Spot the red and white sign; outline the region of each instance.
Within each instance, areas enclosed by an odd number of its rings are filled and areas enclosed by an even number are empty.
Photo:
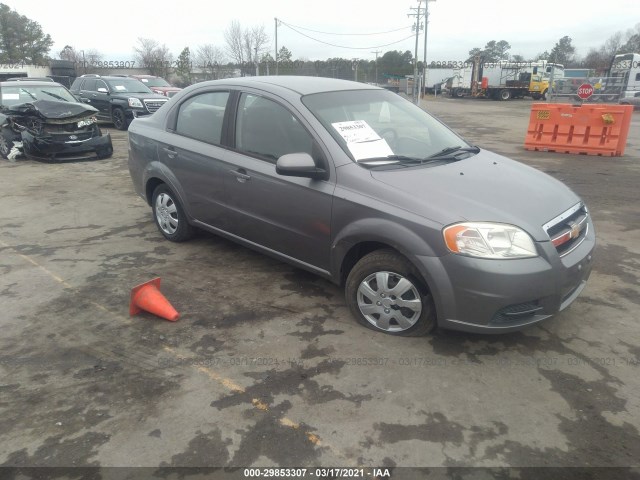
[[[585,100],[592,96],[594,92],[594,90],[593,86],[587,83],[581,84],[577,91],[577,94],[580,99]]]

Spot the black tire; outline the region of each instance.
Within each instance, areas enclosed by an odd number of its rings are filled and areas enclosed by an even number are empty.
[[[511,91],[507,89],[501,89],[498,95],[499,100],[504,101],[511,99],[512,95]]]
[[[152,197],[152,209],[154,221],[160,232],[166,239],[175,242],[182,242],[191,238],[194,233],[194,227],[189,224],[183,208],[177,197],[164,183],[155,188]]]
[[[125,114],[122,108],[117,107],[112,109],[112,122],[115,128],[119,130],[125,131],[128,127]]]
[[[11,132],[7,131],[5,136],[5,128],[0,129],[0,156],[4,159],[8,159],[8,156],[12,149],[14,145],[14,141],[8,139],[7,135],[11,135]]]
[[[542,97],[540,93],[532,93],[532,95],[531,95],[533,100],[540,100]]]
[[[361,325],[376,331],[398,336],[424,336],[431,332],[437,325],[435,308],[432,297],[425,288],[415,267],[405,258],[392,250],[377,250],[361,258],[349,273],[345,286],[346,301],[353,315]],[[378,285],[378,278],[386,282],[386,285]],[[404,305],[400,306],[401,301]]]

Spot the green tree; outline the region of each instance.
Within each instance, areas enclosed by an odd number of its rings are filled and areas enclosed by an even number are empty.
[[[378,65],[379,74],[394,75],[407,75],[413,73],[413,56],[409,50],[404,52],[398,51],[387,51],[379,58]]]
[[[278,61],[281,63],[285,63],[283,64],[290,63],[292,60],[292,53],[287,47],[283,46],[282,46],[278,52]]]
[[[43,64],[48,61],[48,53],[54,43],[49,34],[44,34],[41,27],[37,22],[33,21],[13,10],[7,5],[0,3],[0,63],[15,63],[22,62],[30,64]]]
[[[552,62],[562,64],[566,67],[572,64],[574,60],[575,56],[575,48],[572,44],[572,39],[568,36],[564,36],[555,44],[549,55],[548,60]]]
[[[485,62],[497,62],[501,60],[507,60],[509,56],[508,52],[512,46],[505,40],[496,41],[492,40],[487,42],[484,49],[477,47],[469,51],[469,61],[472,61],[476,57],[482,57]]]
[[[187,86],[191,84],[191,60],[190,51],[189,47],[185,47],[177,58],[175,72],[180,80],[181,86]]]

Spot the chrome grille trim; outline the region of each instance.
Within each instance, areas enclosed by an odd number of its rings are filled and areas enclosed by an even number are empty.
[[[550,228],[556,225],[565,219],[569,217],[579,210],[584,207],[587,214],[588,212],[583,204],[584,203],[580,202],[575,205],[567,210],[548,222],[542,226],[546,233]]]
[[[152,100],[144,99],[144,103],[146,108],[150,113],[154,113],[156,111],[169,100],[167,99],[154,99]]]
[[[580,202],[542,226],[552,242],[562,237],[568,233],[567,229],[576,224],[573,220],[564,225],[564,228],[558,232],[554,232],[552,237],[550,231],[562,225],[568,219],[577,214],[582,210],[583,214],[580,215],[578,224],[580,227],[579,233],[575,238],[569,237],[569,240],[556,246],[554,245],[560,257],[566,256],[580,246],[586,238],[589,231],[589,226],[588,222],[589,212],[584,204]],[[568,244],[568,249],[562,252],[562,248]],[[571,244],[572,240],[575,243]]]

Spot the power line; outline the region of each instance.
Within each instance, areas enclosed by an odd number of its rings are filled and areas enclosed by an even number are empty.
[[[413,37],[413,34],[403,39],[382,45],[371,46],[365,47],[352,47],[341,45],[339,45],[317,39],[297,30],[290,25],[284,22],[281,24],[286,26],[295,32],[305,37],[317,42],[331,46],[339,48],[358,50],[364,50],[384,47],[400,43],[409,39]]]
[[[289,24],[279,19],[281,23],[290,27],[295,27],[302,30],[310,31],[316,33],[331,35],[342,36],[359,36],[378,35],[382,34],[391,33],[411,28],[410,26],[407,26],[391,30],[381,32],[365,33],[341,33],[327,32],[315,30],[308,28],[292,24]]]

